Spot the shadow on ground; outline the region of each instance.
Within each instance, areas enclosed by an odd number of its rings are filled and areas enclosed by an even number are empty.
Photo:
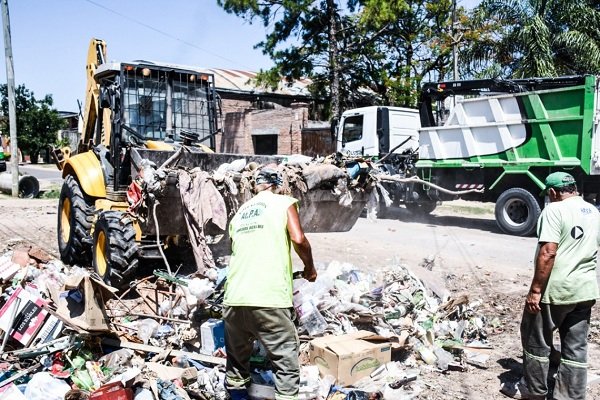
[[[424,223],[433,226],[453,226],[462,228],[475,229],[495,233],[502,234],[493,218],[471,216],[467,214],[461,215],[446,215],[437,210],[432,214],[424,214],[414,213],[403,207],[394,207],[387,209],[383,215],[378,215],[378,219],[391,220],[399,220],[405,222],[411,222]],[[366,212],[363,212],[362,217],[366,217]]]

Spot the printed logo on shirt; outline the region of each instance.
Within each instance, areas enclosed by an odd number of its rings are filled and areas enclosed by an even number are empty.
[[[239,226],[235,230],[236,233],[249,233],[264,228],[264,225],[260,223],[260,217],[264,212],[266,208],[266,204],[262,202],[259,202],[240,210],[240,216],[239,214],[240,222]]]
[[[572,228],[570,233],[573,239],[577,240],[582,238],[584,234],[584,233],[583,229],[579,226],[576,226]]]
[[[265,203],[260,202],[255,204],[250,208],[242,211],[241,215],[241,219],[244,220],[260,216],[263,212],[266,207]]]
[[[592,209],[588,207],[582,207],[580,210],[582,214],[590,214],[592,213]]]

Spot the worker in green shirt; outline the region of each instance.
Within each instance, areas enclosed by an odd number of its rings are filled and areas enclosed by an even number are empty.
[[[525,304],[521,325],[521,337],[523,349],[523,362],[524,378],[514,388],[504,385],[502,392],[514,398],[545,399],[548,393],[547,383],[554,330],[559,330],[561,344],[560,351],[561,355],[552,398],[559,400],[578,400],[586,398],[587,368],[587,339],[592,307],[600,296],[596,274],[597,252],[600,241],[600,212],[578,194],[575,179],[570,174],[563,172],[554,172],[545,179],[546,192],[550,202],[544,209],[538,221],[538,244],[535,257],[535,272]]]
[[[298,358],[299,340],[294,322],[291,250],[292,244],[304,265],[303,277],[312,282],[318,277],[313,262],[311,247],[300,224],[296,198],[274,193],[282,182],[278,171],[268,168],[262,168],[255,177],[255,189],[258,194],[242,205],[230,222],[229,233],[232,240],[232,252],[225,289],[223,318],[225,323],[225,343],[227,355],[226,376],[225,386],[233,400],[248,398],[247,389],[250,382],[249,360],[253,350],[253,342],[256,338],[262,343],[273,366],[276,400],[294,400],[299,396],[300,370]]]

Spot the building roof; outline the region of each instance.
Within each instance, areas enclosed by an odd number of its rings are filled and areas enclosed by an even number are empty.
[[[242,91],[258,93],[274,93],[282,95],[293,95],[310,96],[308,87],[312,81],[306,78],[288,82],[282,79],[277,89],[273,91],[269,88],[259,87],[252,81],[256,77],[257,73],[249,71],[227,69],[209,68],[202,71],[215,75],[215,84],[216,88]]]
[[[311,96],[308,87],[312,82],[312,80],[305,78],[288,82],[282,78],[278,87],[275,91],[270,88],[259,87],[252,81],[256,76],[257,72],[233,69],[211,68],[205,68],[185,65],[142,60],[136,60],[133,62],[148,63],[182,69],[185,69],[202,73],[212,74],[215,78],[215,85],[216,89],[253,93],[285,95],[292,96]]]

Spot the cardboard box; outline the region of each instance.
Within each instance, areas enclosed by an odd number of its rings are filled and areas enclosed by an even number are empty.
[[[201,353],[211,355],[218,349],[225,346],[224,329],[224,323],[222,320],[211,318],[202,324],[200,329],[201,341]]]
[[[43,309],[45,302],[40,298],[20,287],[19,286],[12,294],[0,310],[0,329],[5,332],[10,329],[10,335],[26,347],[33,341],[36,335],[44,323],[48,312]],[[14,321],[10,319],[17,305],[17,297],[19,300],[18,306]]]
[[[359,331],[355,333],[337,336],[327,336],[313,339],[310,343],[309,350],[311,364],[317,365],[322,376],[331,375],[335,377],[338,385],[343,386],[351,385],[363,377],[367,376],[378,367],[391,361],[391,344],[383,338],[368,331]]]
[[[104,307],[105,302],[111,298],[117,290],[114,288],[105,284],[97,275],[81,274],[69,276],[57,298],[52,298],[57,306],[57,314],[66,321],[86,331],[110,331],[110,322]]]

